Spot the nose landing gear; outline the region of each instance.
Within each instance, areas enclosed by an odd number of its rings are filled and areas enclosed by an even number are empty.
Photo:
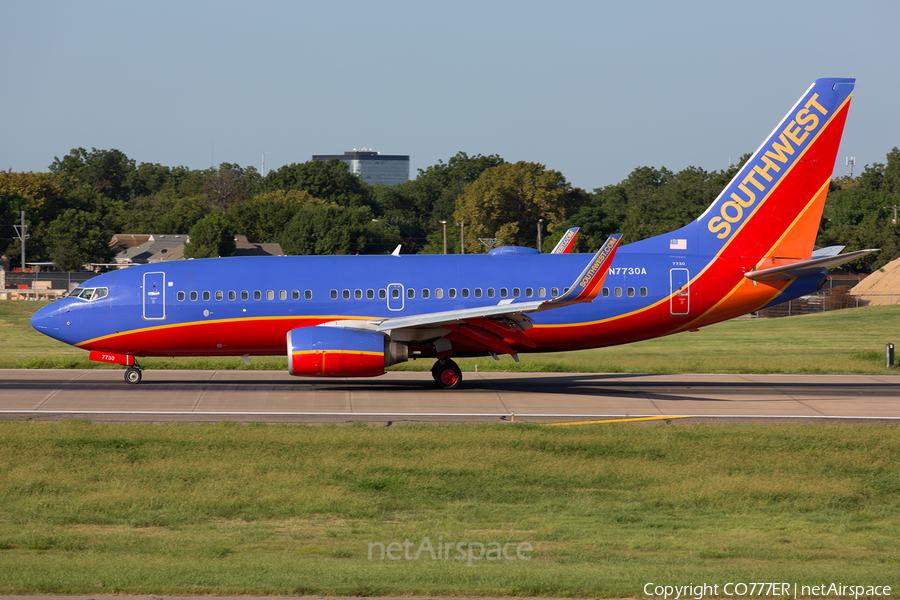
[[[125,372],[124,377],[125,381],[130,384],[137,384],[141,382],[142,376],[142,368],[135,366],[133,366],[128,368]]]

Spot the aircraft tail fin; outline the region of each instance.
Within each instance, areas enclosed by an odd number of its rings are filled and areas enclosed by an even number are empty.
[[[715,256],[729,256],[753,259],[758,270],[810,259],[834,166],[855,81],[851,79],[817,79],[752,156],[709,208],[694,223],[699,253]]]
[[[552,250],[551,254],[559,254],[570,253],[573,246],[579,230],[579,227],[574,227],[567,230],[567,231]]]

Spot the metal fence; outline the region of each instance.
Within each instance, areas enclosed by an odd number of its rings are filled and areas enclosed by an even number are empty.
[[[31,272],[11,271],[0,271],[0,290],[35,289],[34,282],[49,282],[49,287],[58,290],[70,291],[82,283],[100,274],[88,271],[78,272],[53,272],[47,271]]]
[[[817,293],[799,298],[758,311],[754,316],[760,318],[771,318],[818,313],[849,308],[856,308],[873,305],[889,305],[900,304],[900,293],[874,294],[851,294],[844,290],[836,289],[830,290],[826,289]]]

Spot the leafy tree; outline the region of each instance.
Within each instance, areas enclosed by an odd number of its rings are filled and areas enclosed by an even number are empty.
[[[258,195],[249,200],[234,205],[226,212],[229,222],[236,233],[247,236],[249,240],[258,243],[268,243],[277,241],[292,218],[305,206],[326,204],[336,206],[332,203],[315,198],[305,191],[287,190],[278,190]]]
[[[47,232],[47,245],[50,259],[61,269],[68,271],[81,270],[87,263],[104,263],[109,261],[110,254],[109,241],[114,232],[102,226],[103,220],[101,215],[86,212],[75,209],[67,209],[49,225]]]
[[[408,252],[422,251],[432,253],[443,252],[443,235],[440,220],[452,221],[457,197],[486,170],[507,163],[497,155],[485,156],[479,155],[471,157],[460,151],[446,163],[442,161],[424,170],[420,169],[416,179],[392,187],[376,186],[376,199],[387,221],[398,227],[402,235],[405,248]],[[448,251],[457,252],[459,234],[450,228],[448,232]],[[452,237],[456,243],[449,243]]]
[[[204,191],[213,207],[225,212],[230,206],[241,202],[250,196],[255,188],[260,184],[261,178],[254,167],[243,168],[235,164],[227,163],[222,163],[218,169],[211,173],[204,186]]]
[[[6,254],[15,260],[21,258],[21,244],[17,237],[13,226],[20,223],[22,210],[26,213],[26,223],[31,237],[28,241],[26,252],[30,258],[47,258],[44,232],[51,221],[57,217],[61,208],[65,205],[65,189],[53,175],[46,173],[15,173],[11,171],[0,171],[0,254]]]
[[[370,254],[390,253],[400,242],[400,236],[396,230],[383,221],[373,219],[373,215],[368,207],[356,207],[346,208],[330,204],[303,206],[288,224],[279,241],[286,254],[297,255]]]
[[[128,184],[132,177],[135,170],[135,161],[117,149],[105,150],[99,150],[93,147],[91,152],[87,152],[84,148],[71,149],[69,154],[60,159],[56,156],[54,162],[50,166],[50,171],[57,174],[67,176],[78,182],[83,182],[93,187],[95,191],[115,200],[126,201],[130,199],[131,193]]]
[[[187,233],[197,222],[210,213],[212,209],[206,196],[202,194],[198,194],[181,197],[163,192],[137,199],[136,198],[127,214],[119,231],[131,233],[165,233],[180,234]]]
[[[893,206],[900,206],[900,150],[894,148],[887,155],[887,164],[877,163],[866,167],[858,178],[843,177],[832,182],[817,239],[818,246],[845,245],[847,252],[878,247],[881,251],[846,264],[846,268],[859,272],[871,272],[900,257],[900,223],[893,223]]]
[[[340,206],[351,207],[367,206],[374,212],[378,211],[373,198],[372,188],[363,182],[358,176],[351,173],[347,164],[337,159],[331,159],[324,162],[315,160],[304,163],[296,163],[284,166],[267,174],[258,188],[260,193],[282,190],[306,191],[314,197],[334,203]]]
[[[709,172],[691,166],[676,174],[664,168],[638,167],[621,183],[594,190],[592,201],[553,231],[544,248],[556,242],[569,227],[580,226],[580,230],[574,251],[593,252],[613,233],[622,233],[624,242],[629,243],[677,229],[696,219],[715,199],[751,155],[744,155],[739,163],[723,171]]]
[[[189,231],[189,242],[185,244],[184,254],[186,258],[208,258],[234,255],[236,248],[233,233],[224,215],[218,212],[212,212],[198,221]]]
[[[538,219],[543,219],[546,227],[553,228],[567,219],[571,214],[589,201],[589,195],[581,189],[572,187],[558,171],[548,170],[543,164],[519,162],[499,166],[488,169],[475,182],[468,186],[457,201],[454,219],[466,223],[466,252],[478,252],[486,249],[478,241],[479,236],[497,238],[502,245],[534,246],[536,242]]]

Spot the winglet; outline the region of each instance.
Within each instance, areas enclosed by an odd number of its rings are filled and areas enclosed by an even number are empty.
[[[610,236],[572,285],[563,295],[543,303],[540,310],[557,307],[563,305],[584,302],[591,302],[599,294],[621,238],[623,234],[615,234]]]
[[[573,227],[568,230],[559,241],[550,254],[559,254],[570,253],[580,227]]]

